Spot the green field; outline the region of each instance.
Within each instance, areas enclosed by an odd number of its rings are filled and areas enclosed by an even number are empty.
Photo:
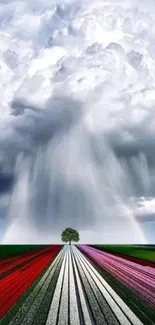
[[[117,253],[126,255],[153,262],[155,263],[155,245],[90,245],[101,250],[105,250]]]
[[[153,262],[155,262],[155,245],[90,245],[92,246],[99,249],[118,253],[138,258],[146,260]],[[9,257],[24,253],[30,251],[43,248],[44,247],[48,245],[0,245],[0,259]]]
[[[0,259],[9,257],[24,253],[30,251],[42,248],[48,245],[0,245]]]

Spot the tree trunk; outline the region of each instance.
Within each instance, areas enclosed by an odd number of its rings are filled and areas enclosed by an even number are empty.
[[[69,245],[71,245],[71,241],[69,241]]]

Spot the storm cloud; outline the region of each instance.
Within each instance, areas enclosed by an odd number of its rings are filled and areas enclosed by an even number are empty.
[[[0,128],[0,161],[2,171],[0,192],[8,193],[10,200],[6,202],[7,213],[1,216],[6,222],[6,235],[3,240],[21,242],[22,229],[27,229],[23,241],[32,241],[34,231],[37,240],[50,241],[65,226],[75,226],[81,231],[87,231],[89,241],[95,241],[95,231],[99,232],[100,241],[127,241],[136,241],[143,242],[143,237],[132,221],[132,215],[136,213],[138,220],[147,221],[149,212],[143,208],[143,219],[139,215],[139,203],[143,196],[146,203],[155,196],[155,120],[154,107],[155,103],[154,34],[155,4],[151,1],[133,1],[91,1],[84,0],[80,2],[68,0],[64,1],[12,1],[0,1],[0,45],[1,66],[0,73],[1,83],[0,87],[1,101]],[[154,214],[151,210],[151,221]],[[17,238],[13,233],[18,233]]]

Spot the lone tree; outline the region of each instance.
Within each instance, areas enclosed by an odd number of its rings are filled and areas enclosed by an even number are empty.
[[[77,242],[80,240],[79,233],[74,229],[71,228],[67,228],[62,232],[61,236],[61,240],[64,242],[69,242],[70,246],[72,241]]]

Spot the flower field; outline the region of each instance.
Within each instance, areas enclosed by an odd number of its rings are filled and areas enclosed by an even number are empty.
[[[155,324],[155,263],[117,252],[112,250],[108,251],[102,247],[94,247],[86,245],[63,245],[50,245],[52,246],[25,247],[18,249],[12,247],[9,254],[9,250],[7,247],[7,254],[2,254],[0,261],[0,325],[66,325],[97,324],[101,325],[105,324],[114,325],[151,325]]]

